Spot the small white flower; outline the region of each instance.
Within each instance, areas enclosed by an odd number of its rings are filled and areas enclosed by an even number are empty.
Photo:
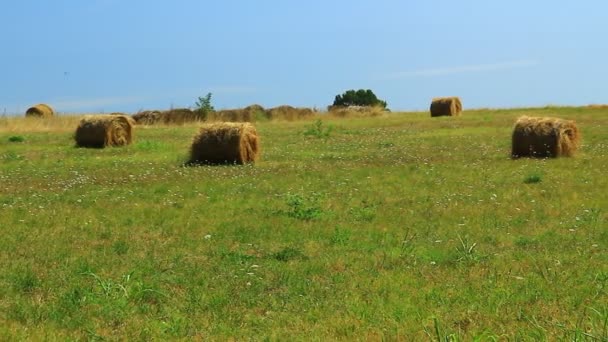
[[[207,235],[206,236],[205,234],[204,239],[208,240],[211,239],[212,236],[209,234]]]

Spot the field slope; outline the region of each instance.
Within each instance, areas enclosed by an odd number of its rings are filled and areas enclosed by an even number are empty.
[[[257,165],[183,167],[197,125],[137,127],[134,145],[124,148],[76,149],[72,137],[77,119],[57,118],[41,121],[0,117],[0,339],[219,340],[438,340],[608,340],[608,109],[573,108],[468,111],[460,118],[430,118],[427,113],[394,113],[385,117],[310,121],[257,123],[263,153]],[[584,143],[575,158],[540,160],[509,158],[512,123],[523,115],[552,115],[577,121]]]

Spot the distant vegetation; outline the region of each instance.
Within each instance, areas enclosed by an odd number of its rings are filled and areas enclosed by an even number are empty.
[[[336,95],[335,100],[334,98],[333,106],[345,107],[352,106],[365,106],[387,108],[387,102],[377,98],[373,91],[369,89],[366,90],[362,89],[358,90],[348,90],[342,94]]]

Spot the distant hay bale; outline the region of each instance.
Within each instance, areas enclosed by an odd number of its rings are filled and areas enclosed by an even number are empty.
[[[291,121],[310,118],[314,116],[314,111],[309,108],[297,108],[287,105],[283,105],[267,110],[268,119],[275,120],[279,119]]]
[[[512,150],[511,154],[513,158],[526,157],[536,157],[540,158],[566,156],[572,156],[579,146],[581,138],[577,127],[574,121],[560,119],[547,117],[533,117],[523,116],[518,118],[515,124],[512,137]]]
[[[132,118],[137,124],[142,125],[152,125],[158,123],[162,121],[162,114],[160,111],[154,110],[149,110],[147,111],[141,111],[133,115],[132,114]]]
[[[255,104],[244,108],[236,109],[229,109],[221,110],[208,114],[208,121],[236,122],[253,122],[268,119],[267,113],[263,107],[259,105]]]
[[[200,121],[204,120],[204,118],[199,112],[186,108],[178,108],[162,112],[161,117],[162,122],[166,124],[181,124],[193,122]]]
[[[432,117],[445,116],[459,116],[462,111],[462,105],[461,101],[459,97],[444,97],[440,98],[433,98],[430,108],[431,115]]]
[[[122,146],[131,144],[133,131],[133,120],[123,115],[107,115],[103,116],[100,115],[96,116],[87,116],[81,120],[75,134],[76,145],[80,147],[86,147],[103,148],[107,146]]]
[[[26,117],[39,117],[46,118],[54,116],[54,112],[52,108],[48,105],[44,104],[38,104],[34,106],[27,109],[26,114],[25,112]]]
[[[254,163],[258,158],[260,153],[259,140],[255,127],[249,123],[233,123],[225,122],[223,123],[211,123],[202,125],[198,134],[194,137],[191,148],[190,164],[239,164]]]
[[[377,106],[328,106],[328,114],[332,116],[340,118],[353,117],[376,117],[384,115],[386,111],[383,107]]]

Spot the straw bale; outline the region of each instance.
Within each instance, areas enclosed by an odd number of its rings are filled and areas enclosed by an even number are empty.
[[[25,112],[26,117],[39,117],[46,118],[54,116],[54,112],[53,110],[49,105],[41,103],[27,109],[26,114]]]
[[[461,115],[462,109],[462,103],[459,97],[443,97],[439,98],[433,98],[430,108],[431,115],[432,117],[443,116],[457,116]]]
[[[547,117],[533,117],[523,116],[518,118],[515,124],[512,136],[512,150],[511,154],[513,158],[526,157],[536,157],[540,158],[566,156],[572,156],[579,146],[581,138],[579,131],[574,121],[557,118]]]
[[[225,122],[221,123],[210,123],[202,125],[199,132],[195,136],[192,142],[190,164],[240,164],[253,163],[258,159],[260,152],[259,137],[255,128],[251,123],[236,123]]]
[[[85,116],[77,127],[75,135],[76,145],[80,147],[88,147],[103,148],[107,146],[124,146],[132,143],[133,127],[133,120],[123,115]]]

